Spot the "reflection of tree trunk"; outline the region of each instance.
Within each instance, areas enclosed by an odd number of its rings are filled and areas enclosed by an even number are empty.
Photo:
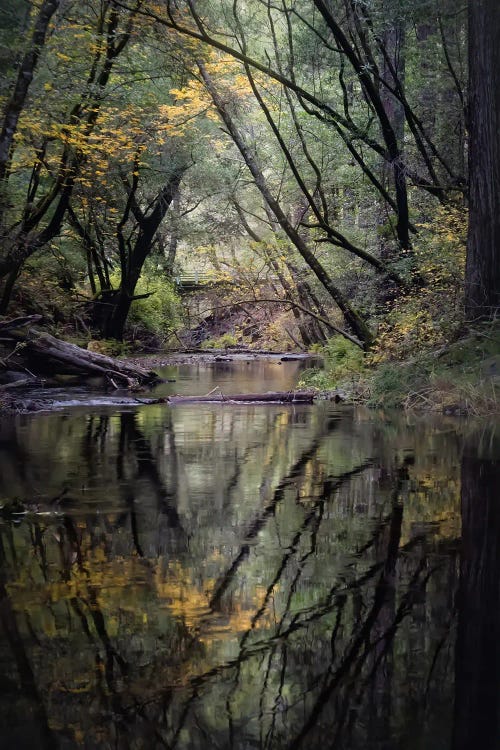
[[[336,668],[330,667],[328,677],[318,695],[311,711],[302,728],[286,748],[293,750],[306,746],[305,741],[309,734],[317,725],[327,706],[332,704],[332,697],[344,684],[348,684],[346,707],[349,705],[349,695],[353,690],[365,660],[369,653],[369,645],[373,638],[375,628],[388,596],[392,596],[400,543],[403,514],[403,506],[397,501],[397,491],[395,491],[385,559],[382,572],[375,588],[372,605],[361,625],[353,637],[350,645]],[[337,723],[334,742],[330,747],[338,747],[337,739],[340,739],[346,712]]]
[[[380,743],[385,743],[386,750],[393,746],[388,736],[388,729],[391,725],[392,693],[394,668],[393,645],[393,640],[386,640],[385,634],[390,632],[396,616],[396,596],[394,576],[390,576],[390,583],[387,587],[385,599],[373,628],[372,638],[377,644],[373,651],[370,661],[374,673],[370,688],[368,721],[370,728],[370,736]],[[376,547],[380,547],[380,552],[385,552],[387,541],[386,534],[381,536]]]
[[[0,580],[0,623],[6,640],[10,647],[14,657],[20,680],[22,694],[32,702],[34,726],[26,728],[24,735],[25,740],[30,739],[33,747],[39,747],[45,750],[51,750],[57,747],[55,739],[49,727],[46,710],[37,687],[35,675],[28,657],[22,637],[18,627],[16,616],[3,580]],[[0,570],[4,563],[4,553],[2,543],[0,538]]]
[[[137,474],[138,478],[144,477],[148,479],[157,497],[159,509],[166,517],[171,528],[175,528],[182,536],[183,532],[179,515],[174,505],[176,492],[170,491],[166,488],[158,469],[157,464],[149,443],[137,426],[136,414],[130,413],[122,413],[120,423],[123,434],[120,439],[120,444],[125,445],[129,442],[134,448],[138,462],[138,469]]]
[[[231,565],[216,583],[209,604],[211,610],[219,609],[223,597],[233,580],[242,563],[246,560],[250,553],[250,542],[256,538],[265,525],[267,521],[275,512],[278,505],[284,497],[286,489],[294,477],[299,475],[302,469],[316,454],[321,444],[321,436],[316,438],[311,447],[303,452],[283,479],[279,483],[270,500],[257,516],[249,524],[245,533],[244,542],[241,546],[238,554]]]
[[[500,462],[478,457],[466,448],[462,463],[462,541],[460,575],[458,629],[456,652],[455,715],[452,750],[468,750],[475,747],[487,750],[500,747],[499,677],[500,671],[500,499],[498,492],[500,485]]]

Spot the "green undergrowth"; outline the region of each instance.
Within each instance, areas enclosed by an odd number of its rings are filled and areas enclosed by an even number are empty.
[[[340,387],[347,390],[353,399],[361,387],[361,383],[366,377],[368,368],[366,358],[361,349],[340,335],[330,339],[324,347],[314,347],[315,352],[321,355],[323,359],[323,368],[312,368],[304,372],[299,383],[300,387],[314,388],[320,390],[328,390]]]
[[[405,359],[380,361],[378,357],[369,354],[365,355],[353,345],[339,337],[333,338],[322,352],[324,359],[324,368],[306,371],[299,385],[323,390],[342,389],[350,402],[362,402],[374,407],[395,408],[441,412],[446,414],[483,416],[500,414],[500,324],[496,322],[473,327],[455,341],[446,345],[426,348]]]
[[[239,342],[236,335],[228,332],[229,333],[225,333],[218,337],[209,339],[203,342],[202,341],[201,349],[224,349],[230,347],[237,346]]]

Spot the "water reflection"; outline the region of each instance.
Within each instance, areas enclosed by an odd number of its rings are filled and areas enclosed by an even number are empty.
[[[482,726],[493,738],[498,726],[493,685],[498,682],[499,610],[498,601],[497,446],[478,457],[475,436],[466,441],[455,423],[340,410],[328,404],[309,407],[201,405],[170,409],[163,405],[125,411],[21,416],[0,424],[0,497],[32,502],[31,512],[17,520],[6,517],[0,527],[0,736],[3,747],[58,748],[313,748],[450,748],[455,718],[454,750],[471,746]],[[461,508],[465,533],[460,547]]]
[[[489,750],[500,746],[500,698],[499,694],[500,672],[500,492],[500,440],[497,433],[486,431],[475,433],[465,442],[462,461],[462,535],[458,608],[458,630],[456,648],[455,717],[453,750],[463,750],[476,746]]]
[[[286,391],[294,388],[301,370],[314,365],[314,359],[282,362],[280,355],[270,356],[264,359],[253,359],[243,355],[231,355],[220,358],[225,361],[195,362],[164,367],[157,371],[168,382],[155,388],[155,395],[163,396],[177,393],[202,395],[217,387],[223,394],[275,391]]]

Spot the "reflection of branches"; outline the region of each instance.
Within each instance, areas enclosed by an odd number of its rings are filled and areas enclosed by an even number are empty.
[[[239,648],[243,648],[248,637],[267,608],[268,601],[287,567],[289,561],[297,551],[303,534],[312,522],[316,521],[312,530],[312,542],[310,551],[302,557],[299,567],[290,587],[288,600],[277,630],[279,634],[286,615],[290,608],[291,600],[306,561],[315,550],[315,536],[319,529],[325,504],[340,487],[353,477],[360,474],[372,465],[372,461],[366,461],[353,469],[339,476],[333,481],[331,477],[324,481],[320,499],[315,502],[291,542],[272,581],[268,587],[262,604],[252,619],[251,626],[242,638]]]
[[[385,559],[372,565],[368,571],[349,583],[333,587],[322,602],[296,613],[287,627],[283,627],[284,616],[271,637],[246,645],[249,631],[243,636],[237,657],[192,679],[190,696],[184,705],[174,739],[175,745],[192,706],[206,683],[214,679],[220,680],[224,672],[235,669],[238,675],[243,663],[262,654],[268,653],[267,665],[262,671],[263,683],[259,706],[261,746],[267,747],[274,739],[276,712],[288,710],[279,687],[271,713],[271,727],[265,730],[262,724],[265,714],[264,694],[267,690],[278,647],[290,643],[291,636],[310,627],[312,623],[337,611],[331,633],[331,662],[323,674],[318,695],[307,720],[289,747],[300,747],[313,728],[317,726],[321,713],[332,697],[345,684],[349,690],[339,697],[340,731],[350,713],[350,707],[359,705],[353,691],[359,690],[359,701],[365,691],[371,678],[386,656],[402,620],[409,614],[436,567],[421,577],[426,568],[426,557],[421,559],[396,612],[382,632],[376,633],[381,614],[393,590],[396,562],[400,554],[405,554],[424,541],[419,535],[400,547],[402,508],[398,500],[398,488],[393,492],[393,506],[391,515],[374,530],[373,538],[365,545],[366,549],[372,547],[389,520],[389,536]],[[342,617],[349,594],[353,595],[378,574],[379,578],[375,585],[373,602],[367,615],[353,623],[352,640],[338,666],[334,666],[339,651],[337,638],[345,628]],[[375,652],[376,657],[369,676],[359,685],[359,677],[370,655]],[[276,583],[276,575],[266,592],[266,601]],[[262,605],[252,620],[254,626],[262,611]],[[317,690],[318,679],[306,691]],[[287,565],[282,562],[278,571],[280,576]],[[280,675],[280,685],[285,685],[285,677]],[[298,548],[297,536],[294,536],[295,552]],[[291,607],[289,594],[287,610]],[[289,548],[284,558],[289,559]],[[400,488],[402,474],[397,482]],[[301,530],[308,527],[302,523]],[[309,550],[303,557],[311,555]]]
[[[40,567],[44,580],[48,581],[48,572],[46,552],[42,531],[39,523],[35,522],[30,526],[30,533],[32,546],[37,558],[37,549],[39,553]]]
[[[279,411],[270,422],[272,426],[271,431],[268,427],[265,432],[263,430],[262,441],[258,443],[252,442],[246,448],[242,456],[235,458],[235,466],[233,474],[229,479],[224,488],[223,493],[222,509],[226,510],[231,502],[233,490],[235,490],[237,486],[241,476],[243,468],[251,458],[256,448],[264,444],[268,445],[277,442],[281,436],[281,423]]]
[[[292,467],[287,475],[279,484],[275,490],[271,499],[258,516],[249,525],[245,538],[245,543],[241,546],[240,551],[229,568],[219,581],[216,586],[209,603],[210,610],[214,610],[219,607],[222,598],[242,563],[248,557],[250,550],[250,543],[254,540],[265,525],[268,518],[274,514],[278,505],[284,497],[287,488],[300,473],[303,468],[316,454],[321,443],[321,439],[317,438],[309,449],[302,454]]]
[[[265,740],[264,748],[270,747],[274,733],[277,714],[282,713],[286,710],[286,701],[283,697],[287,665],[287,644],[284,642],[281,649],[281,665],[278,689],[271,712],[271,722]]]
[[[321,444],[323,435],[316,438],[308,450],[304,451],[275,489],[271,499],[258,516],[248,525],[245,537],[245,543],[241,546],[240,551],[226,572],[220,577],[209,602],[209,607],[212,613],[219,608],[223,597],[243,562],[247,559],[250,552],[250,542],[256,538],[268,520],[275,512],[278,505],[285,495],[286,490],[296,477],[300,476],[301,471],[316,454]],[[192,692],[185,704],[175,732],[172,744],[172,748],[176,746],[180,733],[189,714],[190,709],[197,697],[199,688],[204,681],[202,676],[200,685],[198,685],[198,678],[192,679]],[[238,659],[234,662],[237,668],[236,677],[236,684],[239,676],[239,666],[242,660]],[[240,644],[240,656],[244,650]]]
[[[313,620],[331,612],[333,606],[338,603],[342,609],[345,601],[345,595],[341,594],[332,606],[333,592],[328,595],[326,606],[320,610],[320,614],[313,609],[313,616],[301,622],[296,614],[287,630],[283,630],[282,626],[291,604],[292,596],[306,561],[315,550],[316,536],[323,514],[324,503],[344,484],[373,465],[371,461],[367,461],[337,477],[329,477],[324,482],[320,499],[316,501],[296,533],[271,583],[268,587],[262,604],[253,617],[249,630],[244,634],[240,642],[240,651],[238,657],[230,663],[216,667],[191,681],[192,692],[185,704],[175,733],[172,748],[176,745],[178,738],[186,720],[191,706],[198,696],[198,691],[207,679],[219,675],[226,669],[236,668],[235,687],[238,681],[240,668],[242,664],[261,650],[272,648],[265,679],[266,685],[274,653],[277,643],[308,624]],[[298,551],[301,536],[315,519],[311,535],[311,550],[303,556],[294,580],[284,613],[273,637],[263,642],[256,648],[256,643],[246,649],[246,641],[265,610],[274,589],[285,570],[291,557]],[[258,518],[251,526],[251,530],[260,530],[262,522],[267,518],[269,508],[274,509],[276,504],[281,498],[285,489],[317,452],[320,441],[316,440],[313,446],[300,457],[287,475],[278,486],[271,501]],[[239,554],[223,578],[217,590],[221,592],[218,601],[226,590],[235,572],[248,553],[245,549],[248,545],[244,545]],[[374,537],[381,532],[376,528]]]
[[[402,506],[396,505],[393,509],[386,560],[383,566],[383,570],[375,590],[373,605],[361,629],[355,637],[351,646],[341,663],[321,690],[305,724],[289,745],[290,750],[300,747],[312,728],[316,726],[325,706],[341,681],[348,673],[361,648],[369,641],[370,633],[376,621],[387,596],[387,591],[391,584],[391,579],[394,574],[401,534],[401,528],[403,511]],[[368,652],[366,647],[364,657]]]
[[[401,621],[410,613],[414,603],[418,600],[420,594],[424,591],[428,581],[437,568],[432,569],[419,581],[421,573],[426,569],[427,559],[425,555],[420,561],[416,571],[413,575],[391,624],[381,635],[372,641],[367,640],[364,650],[351,674],[349,685],[350,689],[344,695],[341,707],[336,718],[336,729],[331,747],[336,747],[340,738],[348,715],[350,724],[354,721],[358,706],[360,706],[362,697],[372,682],[375,675],[388,654]],[[355,688],[358,684],[361,672],[369,654],[377,649],[380,643],[383,647],[376,655],[372,668],[361,682],[359,689],[354,696]]]
[[[386,562],[382,561],[371,566],[369,570],[350,584],[333,587],[321,603],[311,607],[306,607],[298,611],[287,628],[268,637],[254,642],[239,653],[237,657],[216,665],[208,670],[191,678],[189,682],[191,693],[179,719],[179,726],[175,736],[178,738],[191,704],[197,699],[202,688],[213,679],[221,678],[224,673],[237,669],[245,662],[270,651],[278,644],[289,638],[293,635],[307,629],[314,623],[331,614],[336,609],[345,605],[347,593],[355,594],[357,590],[370,581],[383,568]],[[423,536],[417,536],[399,549],[400,554],[408,552],[423,541]],[[157,702],[166,691],[162,690],[160,694],[153,695],[141,703],[140,707]],[[172,747],[177,743],[173,742]]]

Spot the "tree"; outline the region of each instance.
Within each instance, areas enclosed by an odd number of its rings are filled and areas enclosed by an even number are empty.
[[[460,584],[458,594],[458,627],[455,656],[455,717],[452,750],[467,750],[476,745],[486,748],[498,747],[500,732],[497,683],[500,666],[500,590],[498,584],[498,574],[500,567],[500,511],[497,489],[500,478],[500,463],[495,459],[498,454],[498,441],[495,432],[469,435],[464,446],[461,468],[461,502],[462,534],[460,564]]]
[[[68,29],[75,35],[75,28],[87,37],[89,58],[84,62],[85,78],[76,101],[67,113],[67,102],[59,95],[57,112],[45,111],[41,122],[39,110],[29,111],[17,105],[14,111],[17,131],[21,130],[20,113],[25,116],[24,131],[14,143],[6,138],[6,160],[18,158],[20,163],[14,163],[16,174],[16,210],[13,216],[4,216],[3,245],[0,257],[0,279],[6,279],[0,303],[0,312],[6,311],[12,289],[23,263],[58,235],[63,225],[75,185],[91,146],[91,137],[97,123],[104,97],[116,60],[123,52],[131,37],[137,8],[124,14],[112,0],[108,0],[100,6],[98,14],[94,14],[92,8],[86,8],[78,23],[69,22],[66,28],[58,29],[62,33]],[[61,42],[58,37],[53,43],[54,49],[45,52],[54,54],[54,62],[66,64],[73,59],[61,50]],[[38,101],[45,99],[54,86],[50,80],[38,90]],[[37,57],[26,70],[32,76]],[[7,104],[6,121],[11,122],[12,118]],[[21,86],[22,102],[27,97]],[[88,21],[88,17],[95,19],[93,27]],[[5,131],[13,128],[14,120]],[[88,33],[89,25],[92,32],[90,39]],[[40,50],[41,39],[35,49]]]
[[[198,65],[202,79],[211,97],[217,111],[243,158],[258,188],[281,228],[330,295],[340,309],[347,323],[362,344],[367,347],[371,344],[372,335],[366,323],[341,290],[337,287],[324,267],[314,254],[283,210],[279,202],[273,195],[267,183],[263,170],[259,164],[253,151],[246,143],[236,123],[224,101],[224,97],[218,91],[204,63],[198,59]]]
[[[500,4],[495,0],[475,0],[469,4],[469,219],[468,248],[466,270],[465,300],[467,316],[470,320],[494,317],[500,308]]]
[[[17,78],[13,92],[5,108],[2,128],[0,134],[0,182],[5,178],[10,155],[19,117],[24,107],[29,87],[32,81],[40,53],[45,41],[48,26],[59,5],[59,0],[44,0],[40,8],[29,47],[20,65]]]
[[[384,35],[387,20],[379,3],[369,4],[347,0],[330,3],[312,0],[293,8],[263,0],[250,8],[236,2],[232,4],[232,12],[217,18],[210,4],[188,0],[183,8],[166,0],[167,15],[161,15],[152,7],[144,10],[158,22],[206,45],[212,46],[280,84],[296,97],[297,105],[313,118],[324,122],[336,133],[358,166],[395,215],[398,241],[404,249],[408,244],[408,233],[412,229],[409,217],[407,182],[445,201],[450,190],[463,190],[464,178],[444,156],[440,143],[436,143],[428,123],[422,120],[417,107],[411,103],[404,80],[392,62]],[[395,127],[387,113],[385,89],[403,109],[407,137],[412,147],[407,157],[403,158]],[[386,162],[395,175],[393,195],[384,188],[369,157],[370,152]],[[280,59],[272,59],[262,38],[272,40],[277,28],[285,26],[286,30],[279,38],[281,50]],[[413,23],[419,16],[419,4],[405,3],[405,10]],[[314,51],[314,67],[296,51],[308,47]],[[331,77],[332,70],[339,75],[339,85],[335,90],[324,82]],[[257,22],[263,25],[252,37],[252,45],[247,44],[248,33],[243,29],[255,29]],[[386,75],[385,79],[377,63],[377,55],[383,59]],[[227,34],[211,30],[223,27]],[[228,37],[236,40],[232,46],[227,42]],[[431,9],[424,3],[423,14]],[[444,58],[440,65],[448,68]],[[259,5],[264,9],[259,17]]]
[[[456,64],[464,36],[451,34],[451,14],[447,0],[437,9],[431,1],[385,0],[363,3],[352,0],[303,0],[293,5],[262,0],[250,4],[236,1],[226,8],[207,0],[165,1],[162,6],[149,4],[140,10],[159,24],[191,41],[193,57],[203,58],[205,46],[219,51],[224,60],[233,59],[235,78],[246,79],[253,95],[252,124],[261,118],[257,139],[251,135],[247,117],[222,104],[227,114],[224,122],[252,174],[254,184],[261,192],[265,182],[276,209],[284,214],[278,224],[295,246],[311,247],[312,255],[299,251],[318,279],[323,276],[316,259],[335,285],[337,300],[349,300],[350,306],[364,318],[379,312],[376,293],[366,295],[367,287],[346,284],[344,268],[355,260],[359,268],[377,271],[379,284],[407,290],[418,276],[412,274],[411,234],[418,230],[412,216],[428,218],[437,202],[446,203],[463,193],[466,177],[460,172],[461,156],[450,147],[446,129],[464,120],[461,76]],[[377,226],[385,233],[392,250],[381,257]],[[429,12],[432,20],[424,36],[416,33]],[[275,185],[270,178],[270,166],[276,167],[281,158],[281,179],[275,172]],[[226,85],[216,75],[211,78],[216,90],[223,91]],[[371,336],[361,336],[359,322],[351,320],[349,324],[361,340]],[[420,63],[423,54],[431,54],[428,67]],[[446,101],[442,116],[436,104],[441,98]],[[421,87],[435,94],[419,97]],[[301,205],[300,213],[289,207]],[[255,161],[250,169],[248,155]],[[346,320],[352,315],[345,309]]]

